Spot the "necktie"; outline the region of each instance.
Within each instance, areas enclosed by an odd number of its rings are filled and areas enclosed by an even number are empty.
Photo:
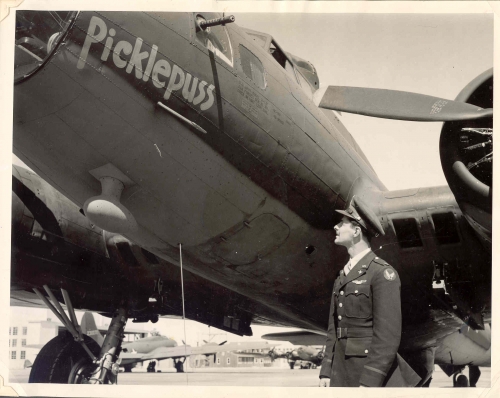
[[[345,267],[345,275],[346,275],[350,272],[351,268],[351,260],[349,260]]]

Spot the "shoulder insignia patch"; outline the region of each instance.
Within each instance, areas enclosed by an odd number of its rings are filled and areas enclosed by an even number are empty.
[[[392,281],[396,279],[396,272],[391,269],[386,269],[383,274],[384,274],[385,279],[389,281]]]

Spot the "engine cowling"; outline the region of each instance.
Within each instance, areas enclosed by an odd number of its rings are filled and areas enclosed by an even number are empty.
[[[445,122],[442,129],[440,139],[440,156],[443,170],[448,183],[465,217],[471,226],[486,246],[491,247],[492,227],[492,184],[493,162],[493,119],[489,117],[480,119],[461,121]],[[493,108],[493,68],[486,71],[470,82],[458,95],[456,101],[466,102],[482,108]]]

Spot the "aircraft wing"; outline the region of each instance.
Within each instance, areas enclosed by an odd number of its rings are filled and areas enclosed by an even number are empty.
[[[221,352],[238,351],[254,349],[271,349],[274,345],[272,346],[266,342],[247,342],[243,343],[230,343],[222,345],[207,345],[199,347],[191,347],[192,355],[206,355],[215,354]]]
[[[161,360],[171,358],[186,357],[192,355],[192,347],[188,346],[179,346],[175,347],[159,347],[152,351],[146,354],[142,354],[141,360],[154,360],[152,359]]]
[[[325,345],[326,341],[326,332],[303,330],[296,331],[275,333],[271,333],[263,335],[262,338],[268,340],[287,341],[295,345],[303,345],[307,346],[314,345]]]
[[[231,351],[269,348],[273,347],[266,342],[248,342],[244,343],[230,343],[222,345],[206,345],[198,347],[185,346],[169,347],[160,347],[146,354],[122,353],[120,357],[124,361],[131,362],[135,359],[137,361],[154,360],[152,359],[161,360],[171,358],[187,357],[191,355],[207,355]]]
[[[123,366],[133,364],[139,362],[141,362],[145,360],[144,356],[146,355],[142,353],[133,352],[127,353],[122,351],[120,354],[119,358],[119,362],[120,366]]]
[[[134,352],[127,353],[125,352],[121,352],[120,357],[120,358],[122,361],[121,363],[127,362],[128,363],[141,360],[145,359],[143,358],[146,354]]]

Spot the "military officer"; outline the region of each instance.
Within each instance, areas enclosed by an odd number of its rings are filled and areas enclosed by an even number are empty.
[[[335,244],[346,247],[350,260],[340,272],[334,284],[330,312],[325,354],[320,373],[320,386],[351,387],[360,387],[402,386],[409,385],[401,380],[401,371],[396,372],[398,381],[389,381],[402,358],[396,356],[401,337],[401,317],[400,280],[398,274],[393,268],[370,249],[370,237],[385,233],[377,217],[361,198],[355,196],[346,210],[336,210],[344,216],[334,228],[336,232]]]

